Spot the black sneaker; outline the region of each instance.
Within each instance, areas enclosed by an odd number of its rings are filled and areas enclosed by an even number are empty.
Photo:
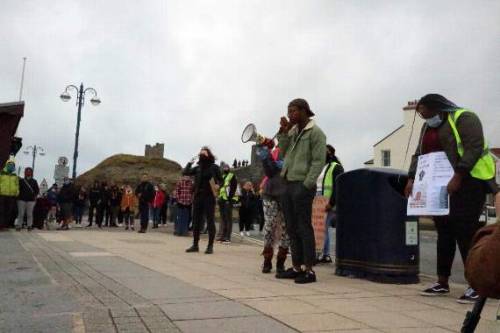
[[[296,271],[293,267],[281,272],[276,274],[276,278],[281,279],[295,279],[299,276],[303,274],[303,271]]]
[[[457,302],[463,304],[470,304],[474,303],[479,299],[479,295],[477,294],[475,290],[469,287],[460,298],[457,299]]]
[[[424,290],[420,293],[423,296],[440,296],[445,295],[449,293],[449,286],[438,283],[434,283],[432,286]]]
[[[199,252],[199,247],[195,245],[192,245],[190,248],[186,249],[187,254],[188,253]]]
[[[314,271],[307,271],[295,278],[295,283],[300,284],[304,284],[316,282],[316,276]]]
[[[331,255],[323,255],[318,261],[318,263],[322,264],[326,264],[331,263],[333,262],[330,256]]]

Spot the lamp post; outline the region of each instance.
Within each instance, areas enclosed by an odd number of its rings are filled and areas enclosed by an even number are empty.
[[[74,85],[68,85],[60,96],[61,100],[65,102],[69,101],[71,99],[71,95],[69,93],[70,90],[74,90],[77,95],[76,104],[78,108],[77,118],[77,122],[75,136],[75,142],[73,158],[73,163],[72,178],[75,179],[76,177],[76,173],[78,153],[78,149],[79,135],[81,116],[81,111],[85,101],[85,96],[88,91],[94,95],[90,100],[91,104],[95,106],[99,105],[101,102],[99,98],[97,97],[97,93],[95,89],[90,87],[84,89],[83,83],[78,87]]]
[[[44,156],[45,154],[43,147],[35,145],[33,146],[28,146],[23,153],[26,155],[30,154],[30,150],[31,151],[32,157],[32,164],[33,176],[34,174],[36,157],[37,155]]]

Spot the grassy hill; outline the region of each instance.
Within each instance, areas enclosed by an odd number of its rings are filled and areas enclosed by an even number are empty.
[[[181,174],[182,168],[178,163],[167,159],[159,158],[148,158],[141,156],[118,154],[110,157],[104,160],[92,169],[77,177],[76,183],[88,187],[92,185],[95,180],[101,181],[105,181],[119,185],[128,184],[135,186],[140,182],[141,177],[144,173],[148,175],[150,180],[155,184],[162,183],[166,184],[168,190],[171,191],[174,187]]]

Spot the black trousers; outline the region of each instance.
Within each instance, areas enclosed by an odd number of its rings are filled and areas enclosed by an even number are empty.
[[[142,231],[143,230],[147,230],[147,229],[149,222],[149,210],[150,208],[148,203],[144,202],[140,202],[139,204],[140,222]]]
[[[485,202],[486,194],[486,183],[468,176],[463,179],[462,185],[459,191],[450,196],[450,216],[433,217],[438,236],[437,243],[437,272],[438,276],[450,277],[457,245],[459,249],[464,265],[470,249],[473,237],[480,227],[479,218]]]
[[[94,210],[97,215],[97,213],[98,207],[96,203],[90,203],[88,213],[88,220],[90,225],[92,225],[94,216]],[[97,221],[97,217],[96,215],[96,219]]]
[[[312,205],[315,194],[315,189],[307,189],[300,180],[297,182],[287,182],[286,187],[286,191],[282,198],[282,206],[286,224],[286,228],[291,242],[292,262],[294,266],[299,266],[304,265],[307,267],[312,267],[315,259],[315,240],[311,217],[312,213]]]
[[[233,206],[231,201],[225,200],[219,200],[219,206],[221,218],[221,221],[219,229],[219,238],[226,240],[231,240],[232,229],[233,223]]]
[[[14,226],[14,222],[17,215],[17,201],[15,196],[0,196],[0,228],[6,228]]]
[[[96,224],[100,227],[101,227],[104,220],[105,214],[106,214],[107,206],[102,204],[97,206],[96,215]]]
[[[240,232],[245,231],[250,231],[252,226],[252,222],[253,222],[255,217],[254,212],[253,210],[245,208],[240,208],[239,211],[239,218],[240,216],[239,223],[239,228]]]
[[[193,243],[197,246],[199,242],[201,230],[203,224],[203,220],[206,219],[209,237],[209,246],[212,246],[214,242],[216,230],[215,225],[215,220],[214,216],[215,212],[215,198],[210,194],[208,195],[201,195],[194,198],[193,205]]]

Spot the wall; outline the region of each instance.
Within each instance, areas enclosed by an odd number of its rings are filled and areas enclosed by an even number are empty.
[[[152,158],[164,158],[164,144],[162,143],[156,143],[156,145],[155,146],[147,145],[145,147],[145,157]]]

